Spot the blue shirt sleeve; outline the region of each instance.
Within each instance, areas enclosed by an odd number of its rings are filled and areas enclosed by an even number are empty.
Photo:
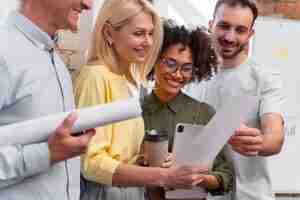
[[[14,145],[0,146],[0,189],[12,185],[22,182],[26,178],[43,172],[48,170],[50,166],[48,143],[41,143],[39,144],[35,144],[23,146],[24,145]],[[5,107],[10,107],[11,91],[11,80],[9,72],[4,59],[0,58],[0,89],[1,93],[0,98],[0,118],[1,116],[1,110],[5,109]],[[0,134],[0,141],[1,139],[1,132]]]

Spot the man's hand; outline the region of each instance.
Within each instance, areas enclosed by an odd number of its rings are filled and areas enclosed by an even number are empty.
[[[261,150],[263,150],[263,145],[264,141],[263,136],[260,130],[256,128],[252,128],[245,126],[247,125],[243,125],[235,131],[234,135],[230,138],[229,143],[232,146],[233,150],[243,155],[248,156],[254,156],[258,155]]]
[[[166,188],[173,188],[190,189],[199,184],[203,181],[203,173],[207,173],[208,171],[208,166],[200,165],[187,165],[185,166],[178,166],[172,167],[167,169],[167,176],[164,178],[162,186]]]
[[[89,141],[94,134],[96,130],[92,129],[88,131],[84,134],[76,137],[71,135],[71,131],[74,124],[77,118],[76,113],[72,113],[67,116],[63,122],[56,130],[48,139],[48,143],[50,155],[50,163],[53,164],[79,155],[83,153],[84,153]]]

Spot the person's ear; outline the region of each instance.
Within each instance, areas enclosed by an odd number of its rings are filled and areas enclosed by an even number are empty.
[[[105,40],[108,44],[110,47],[113,43],[113,39],[112,34],[113,29],[111,25],[107,23],[105,23],[103,27],[103,33]]]

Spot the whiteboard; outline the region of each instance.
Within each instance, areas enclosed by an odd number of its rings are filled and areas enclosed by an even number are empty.
[[[274,192],[279,193],[300,193],[300,127],[300,120],[299,116],[300,106],[300,91],[297,90],[297,86],[300,86],[300,21],[295,21],[284,19],[265,17],[258,19],[255,29],[256,33],[253,42],[253,51],[252,58],[260,64],[273,68],[281,72],[283,83],[284,92],[286,97],[286,102],[284,106],[285,112],[285,142],[280,154],[271,157],[269,165],[270,164]]]

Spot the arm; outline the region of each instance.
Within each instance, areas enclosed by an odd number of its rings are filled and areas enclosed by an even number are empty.
[[[48,147],[46,143],[41,144],[25,145],[27,146],[20,145],[0,146],[0,189],[23,181],[24,178],[40,173],[47,170],[50,166],[49,159],[48,155],[49,155]],[[9,71],[4,59],[0,59],[0,88],[1,92],[0,99],[0,116],[1,114],[1,110],[10,105],[10,102],[12,90],[12,83]],[[1,133],[0,138],[1,140]]]
[[[267,113],[269,114],[264,114],[261,119],[261,121],[263,141],[262,149],[259,151],[259,155],[263,156],[267,156],[276,154],[280,152],[284,141],[284,136],[283,121],[281,115],[274,113]]]
[[[47,143],[43,143],[41,144],[36,144],[23,146],[21,145],[1,146],[0,149],[0,189],[6,187],[22,182],[26,178],[37,174],[42,173],[48,170],[50,166],[49,157],[49,152]]]
[[[261,130],[263,137],[263,148],[259,151],[259,155],[266,156],[273,155],[279,153],[283,144],[284,138],[284,132],[283,109],[282,109],[284,101],[285,101],[281,78],[279,72],[271,72],[264,77],[268,77],[263,80],[263,88],[261,92],[262,100],[260,108],[260,114]]]
[[[11,186],[15,184],[20,183],[25,179],[48,171],[52,164],[61,161],[60,159],[64,159],[69,158],[70,155],[75,156],[75,150],[77,154],[82,148],[83,143],[85,142],[84,139],[78,137],[71,141],[69,139],[65,139],[71,137],[65,130],[64,125],[59,129],[64,129],[65,137],[58,137],[62,132],[58,130],[53,134],[51,142],[40,143],[36,144],[24,145],[12,145],[0,146],[0,189]],[[13,93],[13,83],[11,79],[10,74],[7,69],[8,69],[4,61],[0,59],[0,89],[2,93],[0,100],[0,119],[3,117],[5,120],[5,115],[1,111],[1,110],[6,108],[16,101],[12,101],[11,97]],[[64,154],[63,155],[61,151],[57,151],[64,148],[64,152],[72,151],[72,154]],[[77,145],[81,145],[79,149]],[[88,136],[84,136],[85,139]],[[1,133],[0,138],[1,140]]]
[[[46,171],[50,166],[48,154],[49,154],[47,143],[43,143],[41,144],[37,144],[22,146],[24,145],[14,145],[0,146],[0,189],[23,181],[27,177]],[[0,59],[0,88],[1,92],[0,99],[0,117],[1,115],[1,110],[9,106],[11,102],[12,90],[12,83],[10,75],[8,71],[8,67],[5,62],[4,59]],[[0,138],[1,140],[1,133]]]
[[[233,137],[229,141],[235,151],[247,156],[259,155],[264,156],[268,156],[273,155],[279,153],[283,144],[284,138],[283,122],[282,113],[282,107],[284,100],[282,89],[282,84],[280,78],[280,74],[275,72],[265,73],[262,81],[261,96],[261,102],[259,110],[260,116],[260,129],[248,127],[244,125],[237,129]]]
[[[43,143],[27,145],[20,145],[0,146],[0,189],[6,187],[22,182],[26,178],[48,171],[51,166],[58,162],[77,156],[82,153],[85,149],[88,142],[90,138],[94,133],[91,131],[82,136],[78,137],[74,137],[70,135],[72,126],[75,121],[74,115],[66,118],[62,125],[57,128],[56,132],[52,134],[49,138],[48,143]]]
[[[213,195],[218,195],[226,193],[232,190],[234,178],[234,172],[233,168],[232,163],[227,160],[224,153],[224,147],[222,150],[217,156],[213,163],[213,166],[211,171],[209,171],[208,175],[204,175],[204,181],[200,185],[205,188]]]
[[[114,172],[119,164],[118,159],[119,155],[115,154],[111,151],[112,146],[113,134],[113,128],[111,124],[106,126],[98,127],[96,130],[96,135],[92,139],[84,155],[82,155],[82,162],[81,171],[84,177],[88,180],[104,184],[111,185],[112,183],[112,176]],[[84,67],[78,76],[74,84],[74,90],[75,100],[77,108],[82,108],[107,103],[105,96],[106,92],[105,81],[100,73],[96,74],[88,68],[86,71]],[[117,144],[116,148],[120,147]]]
[[[168,188],[178,188],[189,189],[199,184],[204,180],[202,174],[207,172],[207,167],[202,165],[186,166],[176,166],[169,168],[144,167],[132,165],[120,164],[116,170],[113,176],[113,184],[123,186],[158,186]]]
[[[248,127],[244,125],[239,128],[235,132],[234,136],[232,136],[229,142],[232,146],[234,150],[243,155],[250,156],[257,155],[264,156],[268,156],[273,155],[279,153],[283,144],[284,138],[283,125],[283,121],[281,115],[274,113],[266,113],[261,118],[261,131],[260,129]]]

